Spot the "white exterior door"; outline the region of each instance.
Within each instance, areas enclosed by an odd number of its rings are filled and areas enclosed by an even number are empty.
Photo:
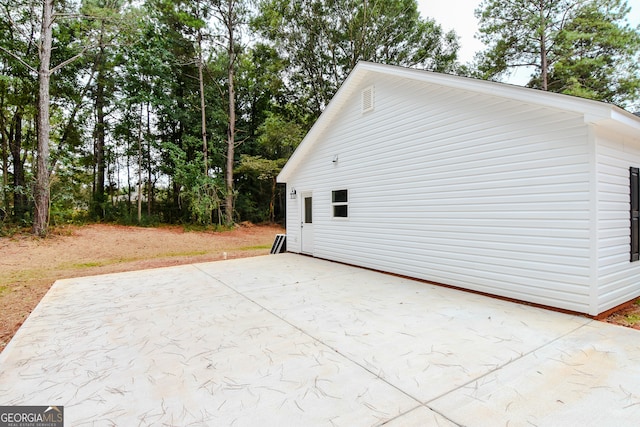
[[[302,193],[301,202],[302,203],[301,210],[302,214],[301,223],[301,252],[303,253],[313,255],[313,206],[312,193],[308,192],[309,193]]]

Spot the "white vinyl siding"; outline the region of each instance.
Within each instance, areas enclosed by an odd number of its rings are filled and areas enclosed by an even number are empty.
[[[599,128],[596,132],[598,139],[598,243],[598,302],[601,312],[626,302],[640,294],[640,262],[630,263],[629,167],[640,167],[640,139],[609,132]]]
[[[287,251],[298,253],[301,253],[300,228],[302,219],[300,209],[301,192],[296,189],[296,187],[288,183],[286,189],[286,194],[290,194],[295,188],[296,192],[295,198],[288,198],[286,202],[286,211]]]
[[[287,185],[314,191],[314,255],[320,257],[479,291],[582,312],[590,311],[591,254],[590,249],[590,151],[587,127],[581,115],[497,97],[387,76],[379,81],[361,81],[357,93],[375,83],[376,109],[362,116],[360,98],[354,96],[306,155],[304,166],[294,171]],[[331,221],[331,190],[349,187],[349,221]],[[287,235],[299,234],[299,219],[289,219]],[[340,155],[338,164],[331,163],[336,152]]]

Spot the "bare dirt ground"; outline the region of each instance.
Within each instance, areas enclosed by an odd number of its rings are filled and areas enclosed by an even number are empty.
[[[604,320],[607,322],[629,327],[640,330],[640,299],[638,299],[626,307],[619,310],[609,316]]]
[[[83,226],[69,226],[55,229],[47,239],[40,239],[27,235],[0,238],[0,351],[2,351],[14,334],[51,286],[58,279],[153,268],[200,262],[222,260],[225,256],[230,259],[268,254],[276,234],[285,232],[280,226],[256,226],[249,224],[242,225],[231,231],[217,232],[185,232],[182,227],[145,228],[99,224]]]
[[[0,238],[0,352],[55,281],[59,279],[211,261],[222,260],[225,256],[230,259],[268,254],[276,234],[285,232],[282,228],[275,226],[255,226],[247,224],[226,232],[186,232],[180,227],[142,228],[100,224],[83,226],[73,226],[58,228],[45,240],[26,235],[19,235],[9,238]],[[604,321],[640,329],[640,299],[633,304],[607,317]]]

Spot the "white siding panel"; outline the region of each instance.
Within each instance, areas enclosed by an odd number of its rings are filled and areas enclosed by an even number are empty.
[[[597,288],[599,312],[605,311],[640,295],[640,262],[630,262],[629,179],[629,170],[631,166],[640,167],[640,136],[636,139],[599,128],[595,128],[598,145],[597,153],[598,173],[598,284]]]
[[[287,199],[286,202],[286,231],[287,237],[286,241],[287,251],[301,253],[300,226],[301,219],[300,214],[301,192],[296,189],[296,197],[292,200],[289,195],[295,187],[287,183],[286,190]]]
[[[302,166],[292,174],[289,184],[299,191],[314,190],[315,256],[537,303],[583,312],[588,312],[591,274],[590,253],[590,175],[587,127],[579,114],[529,105],[501,98],[442,88],[400,79],[386,78],[379,81],[362,81],[362,88],[375,84],[375,110],[362,115],[357,95],[343,109],[333,126],[325,131]],[[331,190],[349,189],[349,219],[331,219]],[[298,218],[289,220],[288,227],[299,228]],[[336,164],[331,161],[336,154],[340,157]],[[298,215],[290,209],[288,215]]]

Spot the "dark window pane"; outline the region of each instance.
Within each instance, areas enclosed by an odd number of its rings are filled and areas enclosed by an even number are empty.
[[[630,261],[638,261],[640,258],[640,173],[639,169],[631,166],[630,171]]]
[[[639,241],[638,237],[640,233],[639,221],[638,218],[632,218],[631,221],[631,261],[638,261],[640,258],[640,248]]]
[[[638,168],[630,168],[630,181],[631,207],[632,211],[636,211],[640,209],[640,204],[637,196],[639,191],[639,172]]]
[[[305,213],[305,223],[312,223],[312,197],[307,197],[304,199]]]
[[[348,200],[347,190],[346,189],[344,190],[340,190],[332,191],[332,202],[335,203],[343,202],[347,202]]]
[[[337,206],[333,206],[333,209],[334,217],[348,217],[348,206],[346,205],[335,205]]]

